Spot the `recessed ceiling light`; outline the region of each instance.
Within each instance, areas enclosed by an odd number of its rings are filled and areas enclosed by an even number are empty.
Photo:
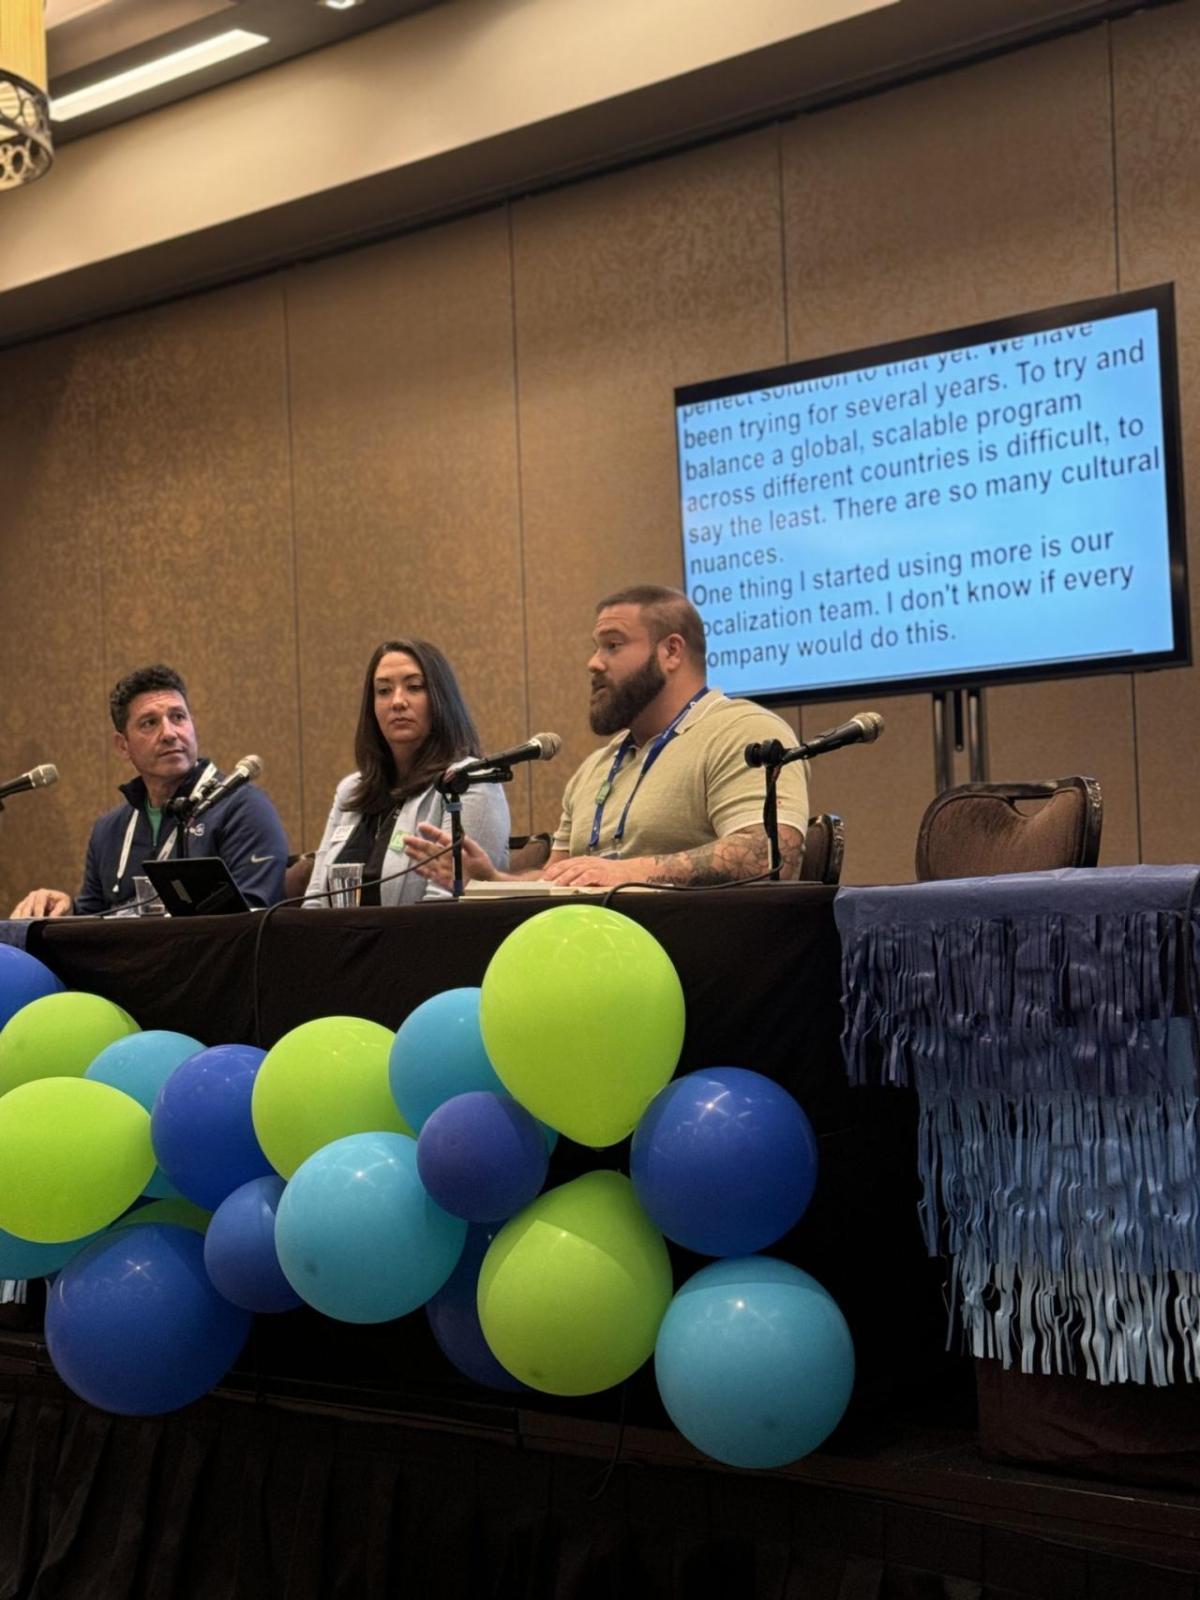
[[[328,9],[337,11],[350,9],[365,3],[365,0],[317,0],[318,4]]]
[[[88,114],[111,104],[207,68],[268,43],[266,36],[238,29],[234,29],[156,59],[51,100],[51,121],[60,122]]]

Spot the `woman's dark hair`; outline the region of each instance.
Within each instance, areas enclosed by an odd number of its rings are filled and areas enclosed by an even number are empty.
[[[349,799],[351,808],[365,815],[380,815],[390,810],[396,803],[424,790],[454,761],[468,755],[481,755],[478,736],[449,662],[435,645],[420,639],[386,641],[375,647],[366,670],[355,738],[355,755],[360,779]],[[412,764],[401,782],[397,783],[393,755],[375,716],[375,676],[383,656],[395,652],[406,653],[416,661],[425,679],[430,711],[430,733],[413,755]]]

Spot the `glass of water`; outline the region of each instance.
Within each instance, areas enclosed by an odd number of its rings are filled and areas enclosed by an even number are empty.
[[[132,879],[135,896],[135,911],[138,916],[158,916],[165,915],[165,908],[161,899],[147,876],[137,875]]]
[[[330,893],[330,905],[334,908],[347,908],[359,906],[363,875],[363,863],[332,863],[328,870],[328,886]]]

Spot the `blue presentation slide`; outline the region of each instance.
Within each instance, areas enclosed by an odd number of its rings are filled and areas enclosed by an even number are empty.
[[[706,626],[710,678],[729,693],[750,695],[805,693],[1010,669],[1049,677],[1066,664],[1171,651],[1173,635],[1158,319],[1154,310],[1137,311],[682,405],[677,408],[685,582]]]

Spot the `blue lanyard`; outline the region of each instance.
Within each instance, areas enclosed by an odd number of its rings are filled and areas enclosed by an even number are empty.
[[[619,847],[623,839],[630,808],[646,775],[663,750],[676,734],[680,723],[697,702],[709,691],[704,685],[687,703],[649,746],[633,789],[626,803],[611,842],[613,847]],[[619,771],[627,755],[637,747],[632,733],[628,733],[616,753],[607,777],[597,793],[593,825],[588,848],[590,854],[598,848],[605,806]]]

